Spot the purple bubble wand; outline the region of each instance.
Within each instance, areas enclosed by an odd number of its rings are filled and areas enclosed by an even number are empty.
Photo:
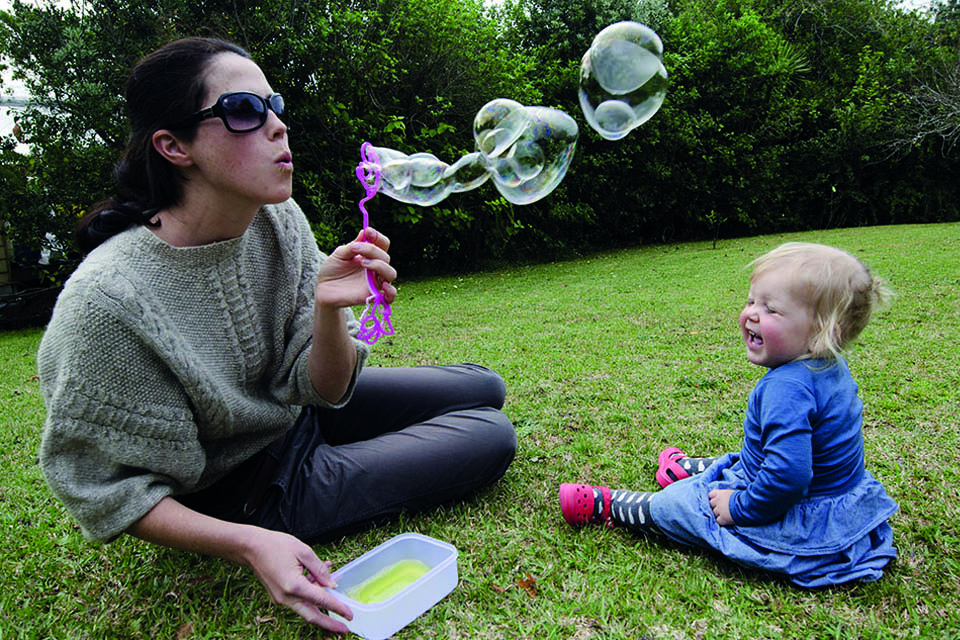
[[[359,320],[361,327],[357,337],[372,346],[380,337],[393,334],[394,330],[390,322],[391,307],[385,300],[373,270],[366,269],[367,282],[370,293],[366,300],[366,307]],[[357,203],[362,214],[363,235],[362,240],[367,243],[366,230],[369,226],[369,215],[364,205],[375,196],[379,188],[381,179],[381,166],[370,142],[364,142],[361,147],[361,160],[356,169],[356,176],[365,189],[366,195]]]

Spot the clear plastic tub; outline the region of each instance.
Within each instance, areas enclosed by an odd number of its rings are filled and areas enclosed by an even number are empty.
[[[353,621],[347,621],[334,614],[330,615],[344,621],[350,631],[369,640],[381,640],[394,634],[426,611],[454,589],[458,580],[456,548],[449,544],[417,533],[403,533],[385,542],[334,572],[333,577],[339,587],[327,590],[348,605],[353,613]],[[372,592],[368,585],[387,574],[395,567],[412,565],[422,563],[426,572],[382,601],[362,602],[352,596],[364,591],[367,596]],[[378,589],[383,594],[396,589]]]

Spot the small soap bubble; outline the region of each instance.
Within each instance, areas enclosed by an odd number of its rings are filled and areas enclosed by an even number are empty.
[[[407,158],[411,168],[411,183],[415,185],[424,187],[436,185],[439,181],[443,179],[445,171],[449,166],[431,154],[425,153],[416,153]]]
[[[508,156],[511,162],[515,164],[517,174],[521,180],[528,180],[536,177],[543,169],[545,160],[544,153],[540,145],[533,141],[525,140],[520,140],[512,148]]]
[[[379,187],[379,191],[390,197],[402,202],[424,206],[429,206],[442,200],[450,193],[450,181],[444,177],[449,166],[431,154],[417,153],[409,156],[393,149],[377,147],[370,147],[380,160],[381,181]]]
[[[600,32],[583,58],[581,66],[579,95],[581,107],[588,122],[600,135],[609,140],[620,139],[654,115],[664,101],[667,85],[667,72],[662,63],[663,44],[655,32],[640,23],[626,21],[610,25]]]

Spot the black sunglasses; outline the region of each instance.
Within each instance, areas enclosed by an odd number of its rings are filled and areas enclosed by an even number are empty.
[[[184,118],[168,128],[173,129],[182,128],[212,118],[220,118],[229,132],[238,133],[251,132],[260,128],[265,124],[268,116],[268,109],[273,111],[278,117],[284,115],[284,100],[280,94],[275,93],[265,98],[257,94],[249,92],[231,92],[220,95],[215,104],[208,108],[199,111]]]

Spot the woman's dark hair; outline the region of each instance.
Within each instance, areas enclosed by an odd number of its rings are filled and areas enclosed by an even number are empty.
[[[153,225],[150,220],[158,210],[179,203],[183,190],[183,179],[178,170],[158,153],[153,146],[152,137],[157,130],[165,128],[202,108],[206,91],[205,72],[213,57],[222,53],[231,53],[250,58],[249,54],[239,46],[219,39],[190,37],[171,42],[140,60],[132,71],[126,86],[126,109],[131,131],[125,152],[115,171],[117,190],[113,197],[98,204],[79,222],[75,238],[84,255],[111,237],[136,224]],[[177,131],[178,136],[188,142],[196,135],[196,124]]]

